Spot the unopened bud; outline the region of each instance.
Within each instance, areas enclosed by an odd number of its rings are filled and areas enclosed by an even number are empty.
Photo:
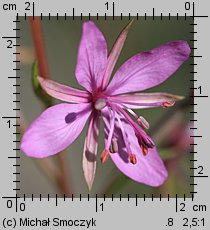
[[[116,138],[112,138],[111,144],[110,147],[110,152],[113,153],[117,153],[118,151],[118,146],[117,139]]]
[[[137,118],[137,122],[142,128],[147,129],[149,129],[149,123],[148,122],[144,117],[140,116]]]

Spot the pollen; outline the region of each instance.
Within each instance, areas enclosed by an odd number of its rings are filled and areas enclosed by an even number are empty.
[[[149,123],[148,122],[144,117],[140,116],[137,118],[137,122],[142,128],[147,129],[149,129]]]
[[[108,160],[110,154],[109,150],[105,149],[102,153],[100,157],[101,161],[101,163],[105,164],[104,163]]]
[[[130,157],[130,162],[135,165],[137,163],[137,159],[135,154],[131,153],[133,154],[130,154],[129,159]]]
[[[117,139],[116,138],[112,138],[111,144],[110,147],[110,152],[113,153],[117,153],[118,151],[118,146]]]
[[[146,156],[148,153],[148,148],[144,145],[142,143],[141,147],[143,155]]]
[[[172,102],[164,102],[162,106],[164,107],[162,108],[167,108],[173,106],[175,103],[175,101],[170,101]]]

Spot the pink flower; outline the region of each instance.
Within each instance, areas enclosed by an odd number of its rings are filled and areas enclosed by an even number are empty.
[[[78,53],[76,72],[76,78],[79,84],[85,88],[85,91],[76,89],[39,77],[39,81],[42,87],[47,93],[53,97],[69,103],[64,103],[53,106],[47,109],[32,123],[23,136],[21,143],[21,148],[25,154],[32,157],[41,158],[47,157],[55,154],[67,148],[79,135],[83,129],[87,120],[89,121],[89,125],[87,135],[85,141],[83,155],[83,167],[85,178],[90,189],[94,180],[96,168],[96,158],[98,142],[100,118],[103,117],[105,132],[105,148],[101,156],[102,164],[110,157],[121,172],[135,181],[152,186],[159,186],[164,182],[167,177],[167,172],[163,163],[159,156],[153,140],[148,136],[144,130],[150,127],[145,118],[137,116],[132,109],[140,109],[160,106],[165,107],[171,106],[181,97],[165,93],[144,93],[126,94],[133,92],[144,90],[160,84],[175,72],[189,56],[190,49],[186,41],[177,41],[165,44],[148,52],[139,53],[130,58],[120,67],[111,80],[110,78],[117,60],[127,36],[129,29],[132,23],[129,23],[120,34],[108,55],[107,46],[105,39],[103,35],[93,22],[85,22],[83,25],[83,31]],[[129,114],[135,118],[133,120]]]

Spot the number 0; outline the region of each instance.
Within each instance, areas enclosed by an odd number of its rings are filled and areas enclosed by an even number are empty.
[[[13,205],[12,200],[8,200],[7,203],[7,208],[12,208]]]
[[[185,10],[190,10],[190,2],[185,2]]]
[[[25,203],[20,203],[20,211],[25,211]]]

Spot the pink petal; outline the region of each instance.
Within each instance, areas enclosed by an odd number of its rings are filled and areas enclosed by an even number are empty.
[[[90,192],[93,182],[95,177],[96,167],[96,157],[98,145],[99,126],[100,122],[99,116],[93,114],[90,118],[88,130],[87,135],[85,141],[83,155],[83,167],[84,175]]]
[[[130,28],[133,22],[133,19],[132,21],[128,23],[128,24],[122,31],[119,35],[112,48],[110,53],[108,57],[107,65],[106,66],[105,71],[102,82],[102,89],[105,89],[109,82],[109,80],[111,76],[113,70],[119,56],[123,47],[124,43],[126,39]]]
[[[76,77],[79,84],[84,87],[90,92],[97,89],[101,84],[102,76],[102,74],[105,68],[107,60],[107,47],[105,39],[103,35],[93,22],[84,22],[83,25],[82,37],[81,39],[79,48],[78,53],[76,69]]]
[[[148,149],[148,156],[143,156],[142,150],[139,146],[136,136],[132,127],[124,120],[123,123],[125,128],[132,152],[132,153],[136,155],[137,161],[136,165],[130,163],[128,154],[126,150],[121,131],[118,124],[116,123],[115,129],[113,137],[117,139],[119,152],[111,154],[110,155],[113,161],[120,171],[130,178],[136,181],[147,185],[154,186],[159,186],[164,183],[167,177],[167,171],[158,153],[156,148]],[[107,139],[109,127],[107,111],[103,110],[103,115],[105,126],[105,135]]]
[[[190,53],[190,48],[187,42],[183,41],[176,41],[163,45],[148,52],[143,52],[136,55],[132,57],[123,64],[115,74],[106,91],[108,94],[113,95],[144,90],[160,84],[173,74],[188,58]]]
[[[109,98],[111,101],[116,102],[122,104],[128,108],[135,109],[149,108],[157,106],[162,106],[163,103],[168,102],[175,102],[175,101],[183,99],[184,97],[176,95],[165,93],[161,93],[157,92],[159,93],[144,93],[128,94],[124,94],[120,95],[112,96]]]
[[[38,79],[42,88],[46,91],[46,93],[55,98],[64,101],[74,103],[84,103],[89,102],[89,93],[84,91],[80,90],[67,86],[63,85],[51,80],[47,80],[41,77],[38,77]]]
[[[65,149],[78,137],[82,130],[91,112],[91,104],[60,104],[51,107],[45,110],[29,127],[24,134],[21,141],[21,149],[26,155],[37,158],[42,158],[50,156],[55,154]]]

